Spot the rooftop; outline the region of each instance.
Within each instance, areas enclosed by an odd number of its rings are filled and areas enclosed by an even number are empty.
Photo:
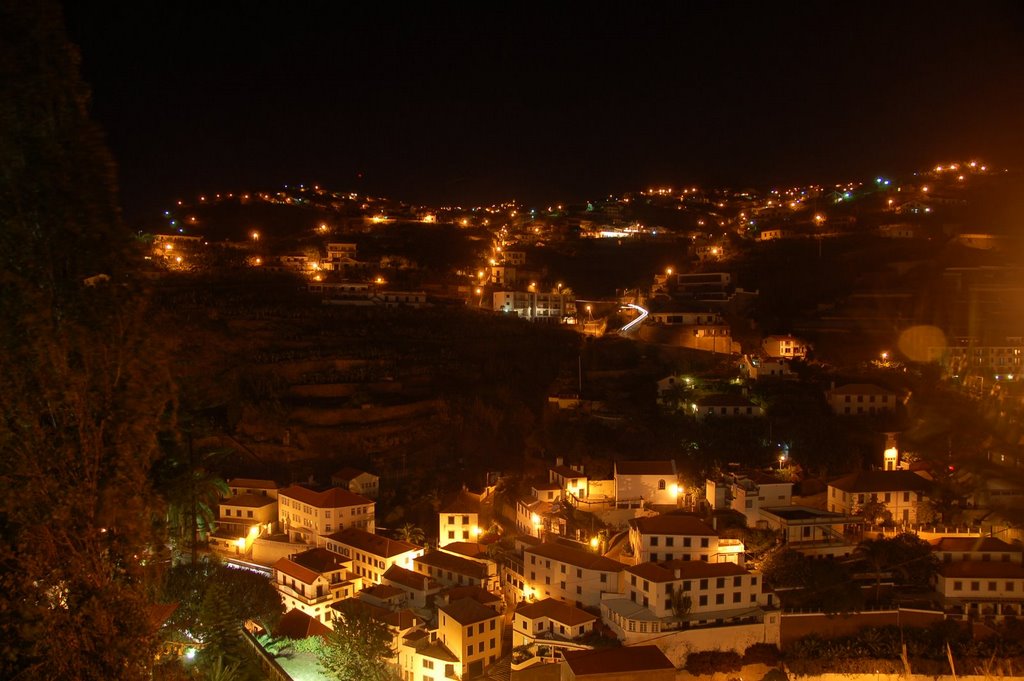
[[[419,546],[400,540],[392,539],[357,528],[352,527],[325,536],[328,539],[379,557],[390,558],[408,552],[422,550]]]
[[[277,499],[266,495],[251,493],[245,493],[221,499],[220,505],[225,506],[255,508],[260,508],[277,503]]]
[[[418,591],[428,590],[441,587],[433,578],[420,574],[397,565],[393,565],[384,572],[382,576],[384,580],[398,584],[408,589]]]
[[[564,656],[565,662],[576,677],[588,675],[599,675],[657,670],[674,670],[674,666],[659,648],[653,645],[619,647],[588,651],[567,651]]]
[[[642,534],[704,536],[717,536],[718,532],[695,516],[678,514],[665,514],[663,515],[635,518],[628,521],[630,528],[635,529]]]
[[[464,490],[461,490],[452,501],[441,508],[440,513],[462,514],[463,513],[480,513],[480,501],[475,496],[470,494]]]
[[[292,609],[279,618],[273,634],[278,637],[286,637],[292,639],[303,639],[315,635],[325,637],[332,632],[329,628],[316,619],[297,609]]]
[[[332,603],[331,607],[343,615],[347,609],[365,615],[372,619],[401,630],[410,629],[423,620],[410,609],[393,610],[356,598],[351,598]]]
[[[485,605],[496,603],[501,601],[501,597],[488,591],[480,586],[474,585],[453,586],[441,592],[446,598],[448,602],[452,602],[460,600],[463,598],[471,598]]]
[[[435,550],[414,559],[414,563],[433,567],[483,580],[487,580],[488,572],[487,567],[479,562],[464,558],[443,551]]]
[[[352,467],[345,467],[335,472],[332,476],[332,480],[339,480],[350,481],[362,475],[374,475],[372,474],[360,469]]]
[[[440,548],[441,550],[461,555],[470,558],[478,558],[487,559],[487,549],[486,545],[475,542],[451,542]]]
[[[788,521],[797,521],[816,520],[842,522],[846,517],[845,515],[805,506],[785,506],[781,507],[773,507],[761,509],[761,514],[769,514]]]
[[[583,472],[574,469],[566,465],[560,465],[549,468],[551,471],[564,478],[580,478],[587,477]]]
[[[545,542],[539,545],[525,549],[525,554],[531,554],[563,562],[581,568],[611,572],[619,572],[625,568],[624,564],[586,550],[577,549],[557,544]]]
[[[891,391],[874,384],[864,383],[851,383],[828,390],[830,394],[839,395],[896,395]]]
[[[515,613],[531,619],[546,617],[568,626],[574,626],[596,620],[597,616],[562,601],[551,598],[547,598],[533,603],[520,603],[516,609]]]
[[[942,564],[939,571],[942,576],[948,578],[983,578],[1024,579],[1024,566],[1017,563],[1005,561],[983,561],[970,560]]]
[[[731,407],[735,406],[740,407],[752,407],[756,405],[744,396],[731,394],[711,394],[699,398],[694,402],[700,407]]]
[[[437,606],[438,610],[463,626],[473,624],[500,616],[498,612],[474,599],[468,597]]]
[[[829,483],[829,486],[834,487],[848,493],[866,493],[912,491],[928,492],[932,486],[930,482],[916,472],[903,470],[893,471],[860,471],[837,479]]]
[[[294,499],[313,507],[329,509],[361,505],[375,505],[372,500],[338,487],[331,488],[325,491],[319,492],[297,485],[292,485],[279,491],[279,495]]]
[[[662,475],[672,477],[676,476],[676,470],[674,461],[670,460],[662,460],[658,461],[617,461],[614,465],[615,475]]]
[[[994,537],[942,537],[931,542],[934,551],[945,552],[1000,552],[1005,553],[1009,552],[1018,553],[1024,552],[1024,547],[1006,542]]]

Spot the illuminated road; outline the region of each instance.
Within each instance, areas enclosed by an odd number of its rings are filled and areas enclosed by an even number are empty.
[[[639,316],[625,325],[619,330],[619,334],[624,334],[641,324],[646,319],[649,314],[648,310],[634,304],[625,304],[624,307],[630,308],[636,310],[639,314]]]

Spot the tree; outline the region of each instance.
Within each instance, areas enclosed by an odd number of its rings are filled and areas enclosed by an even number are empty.
[[[423,530],[412,523],[407,523],[398,528],[396,535],[398,539],[417,545],[422,546],[425,539],[425,534]]]
[[[373,619],[363,610],[349,602],[343,602],[335,608],[339,611],[334,623],[334,631],[327,636],[327,644],[319,652],[319,663],[328,676],[339,681],[391,681],[398,678],[392,667],[391,660],[395,655],[392,635],[386,624]]]
[[[864,519],[866,523],[873,526],[885,523],[891,521],[891,514],[886,508],[885,504],[872,497],[861,505],[859,511],[859,515]]]
[[[201,561],[195,564],[179,564],[169,571],[162,595],[163,600],[176,602],[180,604],[170,621],[170,625],[181,631],[188,631],[204,644],[203,657],[212,662],[219,656],[236,660],[240,654],[237,645],[239,641],[239,630],[246,620],[254,620],[268,630],[272,630],[280,616],[282,607],[278,593],[265,577],[246,571],[229,568],[215,561]]]
[[[131,274],[132,236],[119,219],[112,161],[87,113],[88,93],[78,74],[78,54],[66,37],[59,8],[53,0],[0,3],[0,213],[0,484],[0,587],[6,596],[0,604],[0,678],[145,679],[152,665],[157,638],[147,595],[150,565],[163,542],[153,521],[162,512],[148,480],[149,469],[159,453],[155,435],[173,425],[173,389],[161,344],[149,333],[151,316]]]
[[[681,618],[690,613],[692,606],[692,599],[689,593],[679,590],[673,591],[671,601],[673,613],[677,618]]]
[[[890,543],[885,539],[860,541],[854,552],[855,557],[865,562],[870,568],[875,579],[875,601],[879,598],[881,578],[892,561],[892,553]]]

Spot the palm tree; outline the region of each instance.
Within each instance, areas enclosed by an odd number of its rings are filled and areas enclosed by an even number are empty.
[[[879,539],[877,540],[865,540],[860,542],[854,551],[854,556],[863,561],[870,567],[875,578],[876,592],[874,601],[878,601],[880,590],[880,583],[882,574],[890,565],[892,552],[888,540]]]
[[[158,468],[156,487],[167,505],[168,534],[179,545],[191,543],[192,563],[196,563],[199,540],[206,538],[215,529],[218,501],[230,493],[227,484],[213,469],[213,464],[226,452],[213,450],[196,453],[190,433],[184,447],[178,441],[166,443],[165,454]]]
[[[425,539],[425,535],[424,531],[413,523],[407,523],[396,529],[396,538],[414,544],[422,546]]]

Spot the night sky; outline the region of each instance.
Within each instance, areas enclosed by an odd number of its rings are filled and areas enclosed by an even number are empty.
[[[1024,3],[770,3],[756,9],[735,3],[581,5],[571,10],[509,3],[468,10],[454,4],[378,7],[368,4],[246,3],[74,3],[66,4],[69,34],[82,50],[84,76],[93,88],[93,113],[105,129],[120,169],[121,195],[131,220],[157,213],[176,199],[207,193],[304,182],[422,202],[488,203],[514,197],[528,202],[569,201],[658,184],[757,186],[844,179],[914,169],[947,159],[979,155],[1002,166],[1019,167],[1024,159]]]

